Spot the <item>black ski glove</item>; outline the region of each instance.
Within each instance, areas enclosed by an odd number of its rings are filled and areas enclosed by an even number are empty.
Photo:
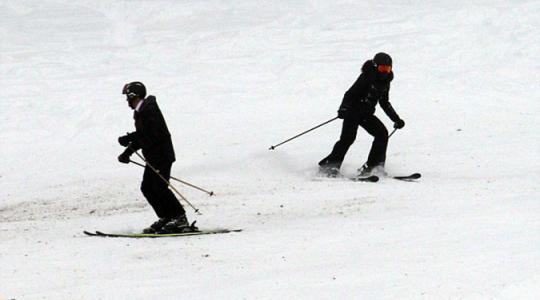
[[[133,142],[134,137],[133,135],[135,134],[131,133],[129,133],[125,135],[118,138],[118,143],[122,146],[126,147],[130,144],[129,143]]]
[[[133,153],[133,151],[129,148],[127,148],[123,153],[118,156],[118,161],[122,163],[128,164],[130,161],[130,157]]]
[[[347,108],[343,107],[340,107],[338,111],[338,118],[340,119],[344,119],[348,116],[348,112]]]
[[[401,119],[397,120],[394,124],[394,128],[399,129],[403,128],[405,126],[405,122]]]

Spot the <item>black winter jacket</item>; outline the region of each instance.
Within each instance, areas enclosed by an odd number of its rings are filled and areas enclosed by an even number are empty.
[[[400,118],[391,105],[388,94],[391,82],[393,78],[393,73],[387,74],[379,74],[376,70],[372,60],[368,60],[363,65],[361,74],[357,80],[345,94],[339,110],[346,110],[346,114],[345,118],[350,118],[361,119],[366,116],[374,114],[378,102],[390,119],[394,122],[398,121]]]
[[[144,101],[138,112],[134,112],[135,125],[136,131],[129,134],[132,141],[132,148],[135,150],[141,149],[146,160],[152,163],[171,163],[175,161],[175,155],[170,133],[163,116],[157,104],[155,96],[148,96]]]

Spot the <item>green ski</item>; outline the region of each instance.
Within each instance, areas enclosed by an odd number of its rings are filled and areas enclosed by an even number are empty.
[[[218,234],[234,232],[241,232],[243,229],[214,229],[212,230],[199,230],[191,232],[179,233],[150,234],[142,233],[106,233],[99,231],[91,232],[87,231],[83,231],[86,235],[90,236],[105,237],[130,238],[152,238],[173,237],[192,236],[199,235]]]

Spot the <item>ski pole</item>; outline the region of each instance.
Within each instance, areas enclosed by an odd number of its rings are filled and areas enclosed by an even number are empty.
[[[269,149],[269,150],[273,150],[277,147],[290,141],[307,133],[316,129],[333,121],[339,118],[337,117],[334,118],[329,120],[314,127],[299,134],[284,141],[276,145],[271,146]]]
[[[184,184],[206,193],[213,197],[214,193],[213,191],[208,191],[204,189],[189,183],[185,181],[179,179],[172,176],[170,176],[170,179],[172,179]],[[132,160],[130,160],[130,162],[136,165],[140,166],[144,168],[145,167],[144,165],[139,163]],[[160,171],[158,170],[157,170],[158,172]]]
[[[128,144],[128,148],[129,148],[153,170],[171,189],[178,194],[178,196],[194,209],[195,213],[196,213],[200,215],[201,214],[197,208],[191,204],[191,202],[186,199],[169,181],[160,174],[158,170],[154,168],[151,164],[146,161],[144,157],[131,147],[131,144],[132,143]]]
[[[397,130],[397,128],[396,128],[389,134],[388,138],[390,138]]]

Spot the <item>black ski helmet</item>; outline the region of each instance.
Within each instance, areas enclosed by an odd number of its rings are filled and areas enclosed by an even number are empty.
[[[373,61],[376,66],[381,65],[387,65],[392,66],[392,58],[388,54],[381,52],[379,53],[378,53],[374,56]]]
[[[132,83],[125,84],[123,89],[122,94],[125,94],[129,100],[133,99],[136,97],[140,97],[138,98],[144,99],[146,95],[146,89],[144,85],[140,82],[130,82]]]

